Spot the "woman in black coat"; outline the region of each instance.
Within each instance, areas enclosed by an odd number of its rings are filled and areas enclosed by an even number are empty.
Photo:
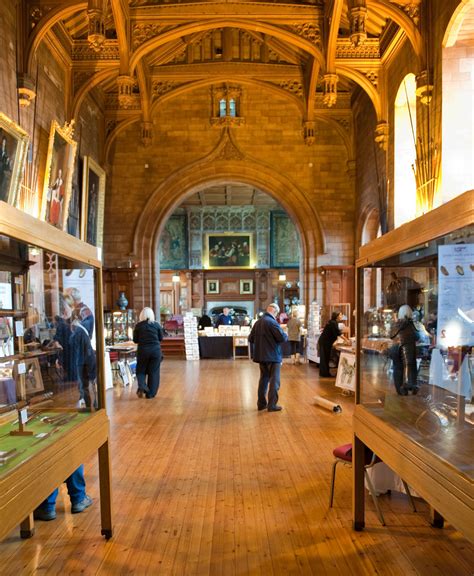
[[[160,344],[163,338],[163,330],[160,324],[156,322],[154,313],[151,308],[145,307],[140,314],[139,321],[134,329],[133,336],[133,341],[138,344],[137,351],[137,367],[136,371],[138,383],[137,395],[141,398],[145,395],[149,399],[155,397],[159,388],[160,382],[160,366],[162,359],[161,345]]]
[[[334,311],[331,316],[331,320],[327,322],[319,338],[319,357],[320,355],[319,371],[320,377],[331,377],[329,366],[330,357],[333,344],[342,333],[337,323],[342,322],[342,312]]]

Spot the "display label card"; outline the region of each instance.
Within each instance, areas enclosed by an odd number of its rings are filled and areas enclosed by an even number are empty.
[[[474,339],[474,244],[457,244],[453,245],[440,246],[438,256],[438,275],[439,281],[438,296],[437,345],[442,348],[453,346],[473,346]]]
[[[20,410],[19,415],[19,419],[20,423],[24,424],[26,423],[28,419],[27,408],[23,408],[25,409]]]
[[[25,363],[22,362],[18,364],[18,374],[25,374],[26,372],[26,367]]]
[[[24,335],[24,327],[22,319],[17,321],[15,321],[15,332],[17,337],[23,337]]]

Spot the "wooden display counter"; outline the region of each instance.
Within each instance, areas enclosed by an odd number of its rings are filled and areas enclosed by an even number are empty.
[[[19,457],[0,467],[0,540],[6,536],[18,525],[22,524],[21,536],[26,537],[33,535],[33,526],[30,516],[34,510],[47,497],[94,452],[98,449],[99,463],[101,518],[101,532],[108,540],[112,535],[111,494],[109,470],[109,421],[104,410],[92,413],[68,412],[77,415],[68,425],[38,443],[37,434],[14,440],[18,451],[25,451]],[[0,429],[0,449],[8,448],[9,432],[12,428],[12,423],[6,423]],[[38,422],[32,425],[32,430],[40,433],[39,428],[47,428]],[[44,414],[51,414],[52,410],[47,410]]]

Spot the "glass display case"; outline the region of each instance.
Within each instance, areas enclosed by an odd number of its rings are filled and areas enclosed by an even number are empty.
[[[468,535],[474,536],[472,503],[474,474],[474,406],[473,402],[474,346],[474,254],[473,193],[467,194],[363,247],[358,264],[358,377],[357,400],[354,428],[356,439],[370,448],[410,484],[444,517]],[[363,512],[355,500],[355,527],[363,525]],[[440,497],[448,481],[450,496]]]
[[[106,345],[113,345],[133,340],[133,332],[136,322],[136,315],[134,310],[118,310],[120,311],[106,312],[104,314],[104,324]]]
[[[95,249],[5,204],[0,201],[0,540],[16,525],[28,520],[33,510],[95,450],[99,450],[101,482],[104,486],[103,535],[111,536],[110,503],[104,501],[110,499],[108,453],[108,421],[105,409],[103,362],[104,353],[103,332],[101,309],[101,272]],[[21,531],[26,537],[32,534],[31,526]]]

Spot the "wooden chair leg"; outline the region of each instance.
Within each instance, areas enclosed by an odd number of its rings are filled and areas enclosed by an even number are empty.
[[[333,505],[333,501],[335,484],[336,468],[339,461],[336,459],[333,464],[331,482],[330,491],[329,506],[331,509]]]
[[[403,480],[402,480],[404,487],[410,503],[414,512],[417,512],[414,500],[410,491],[409,487],[405,481]]]
[[[384,519],[382,512],[379,505],[377,496],[373,485],[369,475],[366,469],[364,469],[364,472],[368,487],[372,497],[376,510],[377,515],[382,525],[384,526],[386,525]]]

